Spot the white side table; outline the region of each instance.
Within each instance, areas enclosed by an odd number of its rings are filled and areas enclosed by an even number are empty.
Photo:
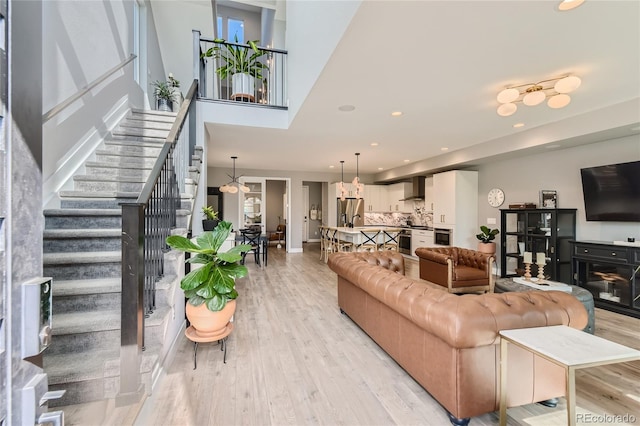
[[[507,408],[506,403],[507,391],[507,344],[514,344],[526,350],[560,366],[565,369],[568,425],[575,426],[576,422],[575,401],[575,370],[590,367],[630,361],[640,360],[640,351],[621,345],[567,326],[554,326],[507,330],[500,331],[501,340],[500,347],[500,426],[507,426]]]

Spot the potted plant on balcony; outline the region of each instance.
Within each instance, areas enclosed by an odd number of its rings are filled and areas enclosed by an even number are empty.
[[[263,80],[263,70],[269,70],[268,66],[259,60],[268,52],[257,47],[260,40],[248,41],[248,46],[237,45],[238,41],[236,36],[234,44],[229,44],[223,39],[214,39],[215,45],[203,53],[201,57],[206,58],[210,57],[220,61],[215,71],[222,81],[231,77],[232,81],[232,90],[231,99],[238,99],[255,101],[255,79]]]
[[[156,81],[153,83],[154,89],[154,94],[156,98],[157,109],[160,111],[172,112],[172,105],[174,97],[174,90],[170,83],[166,81]]]
[[[167,81],[173,92],[174,96],[173,95],[174,105],[173,105],[177,111],[180,107],[184,99],[184,97],[180,90],[180,81],[174,78],[173,73],[169,73],[168,77],[168,81]]]
[[[239,263],[242,258],[242,254],[250,250],[252,246],[245,244],[238,245],[225,252],[219,251],[222,245],[229,235],[232,226],[230,222],[222,221],[213,231],[205,232],[198,236],[195,243],[187,238],[177,235],[167,237],[166,241],[169,246],[177,250],[192,253],[192,257],[187,262],[200,267],[194,269],[182,278],[180,285],[188,300],[186,304],[186,314],[198,338],[215,340],[219,336],[226,336],[230,330],[230,320],[235,311],[235,300],[238,294],[235,288],[236,279],[247,276],[247,268]]]
[[[205,231],[213,231],[220,221],[219,220],[218,212],[214,210],[211,206],[202,206],[202,210],[204,218],[202,221],[203,229]]]
[[[492,241],[494,240],[499,231],[498,229],[491,229],[486,226],[482,225],[480,228],[480,233],[476,235],[477,239],[481,242],[478,243],[478,251],[483,253],[494,254],[496,253],[496,243]]]

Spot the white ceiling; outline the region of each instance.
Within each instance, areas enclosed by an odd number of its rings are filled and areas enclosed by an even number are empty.
[[[542,141],[562,146],[555,133],[571,144],[594,142],[594,137],[575,138],[586,133],[580,128],[558,130],[566,119],[587,114],[591,123],[601,120],[597,129],[606,130],[611,116],[606,110],[624,102],[631,111],[629,124],[600,134],[608,138],[630,135],[640,121],[640,1],[587,1],[577,9],[567,12],[556,11],[557,1],[364,1],[288,130],[209,124],[214,138],[208,161],[212,167],[229,167],[229,155],[242,157],[241,168],[326,172],[339,169],[339,160],[346,160],[345,170],[355,170],[355,152],[360,152],[360,173],[376,173],[379,181],[437,168],[439,155],[445,159],[483,143],[525,138],[528,133],[540,135],[549,129]],[[532,108],[518,104],[518,111],[510,117],[498,117],[496,95],[505,86],[539,81],[573,72],[582,78],[582,86],[572,94],[572,101],[566,108],[554,110],[542,104]],[[357,108],[351,112],[339,112],[338,105],[352,104]],[[404,113],[400,118],[389,114],[397,109]],[[511,127],[520,121],[526,125],[518,129]],[[409,168],[403,160],[419,163]],[[476,154],[478,162],[487,160]],[[443,156],[442,147],[449,148]]]

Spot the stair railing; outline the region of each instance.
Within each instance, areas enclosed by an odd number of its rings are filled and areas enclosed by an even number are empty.
[[[155,310],[156,283],[164,275],[164,255],[170,250],[165,241],[176,224],[176,212],[180,207],[181,193],[185,192],[186,181],[195,145],[195,109],[198,86],[198,81],[194,79],[156,162],[137,200],[131,203],[122,203],[122,292],[121,313],[120,390],[118,397],[121,403],[125,404],[138,399],[143,389],[140,378],[141,353],[144,349],[144,319]]]

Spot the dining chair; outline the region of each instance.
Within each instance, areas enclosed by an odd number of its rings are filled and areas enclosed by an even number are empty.
[[[243,253],[242,256],[241,264],[244,265],[246,256],[249,252],[254,252],[255,262],[258,266],[260,266],[261,234],[261,229],[253,229],[244,229],[240,230],[242,237],[242,243],[250,245],[251,249],[248,251]]]
[[[399,251],[398,239],[400,232],[398,231],[391,231],[383,230],[382,241],[382,245],[381,243],[380,249],[385,250],[390,250]]]

